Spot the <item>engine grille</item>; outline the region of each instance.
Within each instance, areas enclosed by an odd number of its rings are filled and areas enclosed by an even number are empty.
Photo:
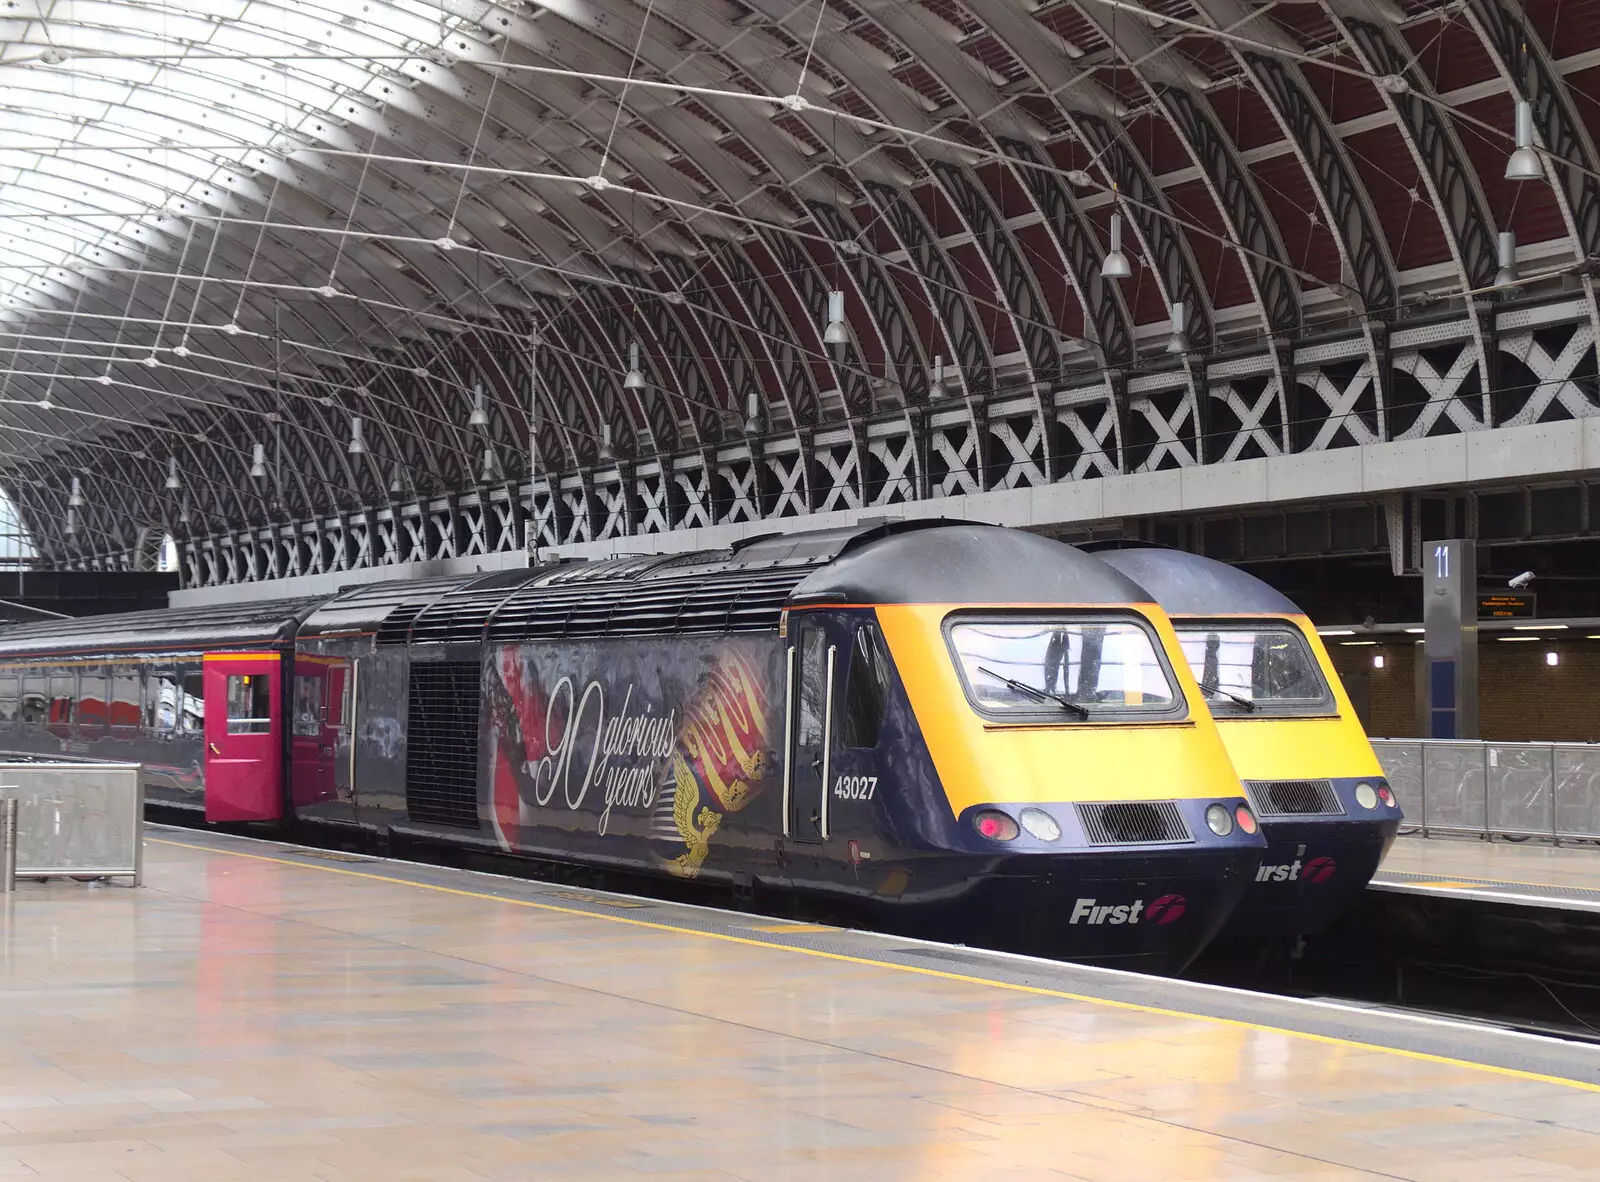
[[[1325,780],[1246,781],[1245,787],[1256,812],[1263,817],[1312,816],[1343,815],[1344,810],[1330,781]]]
[[[406,807],[410,820],[467,828],[479,827],[477,781],[479,732],[480,670],[477,662],[412,663],[410,670],[406,767]]]
[[[1175,803],[1169,801],[1076,804],[1075,809],[1091,845],[1174,844],[1189,842],[1193,840]]]

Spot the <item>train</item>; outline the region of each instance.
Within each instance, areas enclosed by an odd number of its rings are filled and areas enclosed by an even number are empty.
[[[0,747],[143,763],[149,803],[208,823],[308,827],[348,846],[431,846],[759,891],[844,906],[889,930],[1035,950],[1072,959],[1165,972],[1181,970],[1218,931],[1256,880],[1268,845],[1172,623],[1144,588],[1097,556],[1020,530],[936,519],[757,537],[726,550],[557,564],[453,578],[356,585],[329,597],[22,624],[0,632]]]
[[[1226,936],[1299,938],[1325,930],[1366,888],[1401,826],[1403,813],[1313,623],[1295,603],[1256,576],[1210,558],[1143,542],[1112,542],[1088,546],[1095,555],[1142,586],[1168,612],[1186,658],[1216,720],[1231,759],[1262,825],[1269,849],[1250,886],[1223,932]]]

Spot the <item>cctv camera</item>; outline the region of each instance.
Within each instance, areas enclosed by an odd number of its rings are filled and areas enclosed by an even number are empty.
[[[1536,577],[1532,571],[1525,571],[1509,579],[1509,587],[1520,590],[1529,587]]]

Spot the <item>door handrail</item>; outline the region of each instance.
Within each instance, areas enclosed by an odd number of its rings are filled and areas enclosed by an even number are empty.
[[[784,766],[782,788],[782,835],[786,838],[791,836],[791,824],[793,756],[792,741],[794,705],[795,646],[791,644],[786,649],[784,736]]]
[[[821,840],[826,841],[830,837],[829,824],[830,773],[835,670],[837,653],[837,645],[829,645],[826,672],[826,686],[824,708],[823,747],[821,774],[821,801],[819,813],[819,829]]]

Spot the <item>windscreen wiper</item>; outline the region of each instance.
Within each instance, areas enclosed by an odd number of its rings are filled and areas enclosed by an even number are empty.
[[[1212,695],[1219,695],[1229,699],[1242,707],[1248,712],[1254,712],[1257,708],[1256,703],[1250,700],[1220,689],[1221,688],[1202,682],[1198,684],[1203,692]]]
[[[978,666],[978,671],[1027,696],[1042,702],[1051,702],[1073,712],[1083,719],[1087,719],[1091,716],[1088,708],[1063,696],[1046,691],[1025,683],[999,674],[985,667]]]

